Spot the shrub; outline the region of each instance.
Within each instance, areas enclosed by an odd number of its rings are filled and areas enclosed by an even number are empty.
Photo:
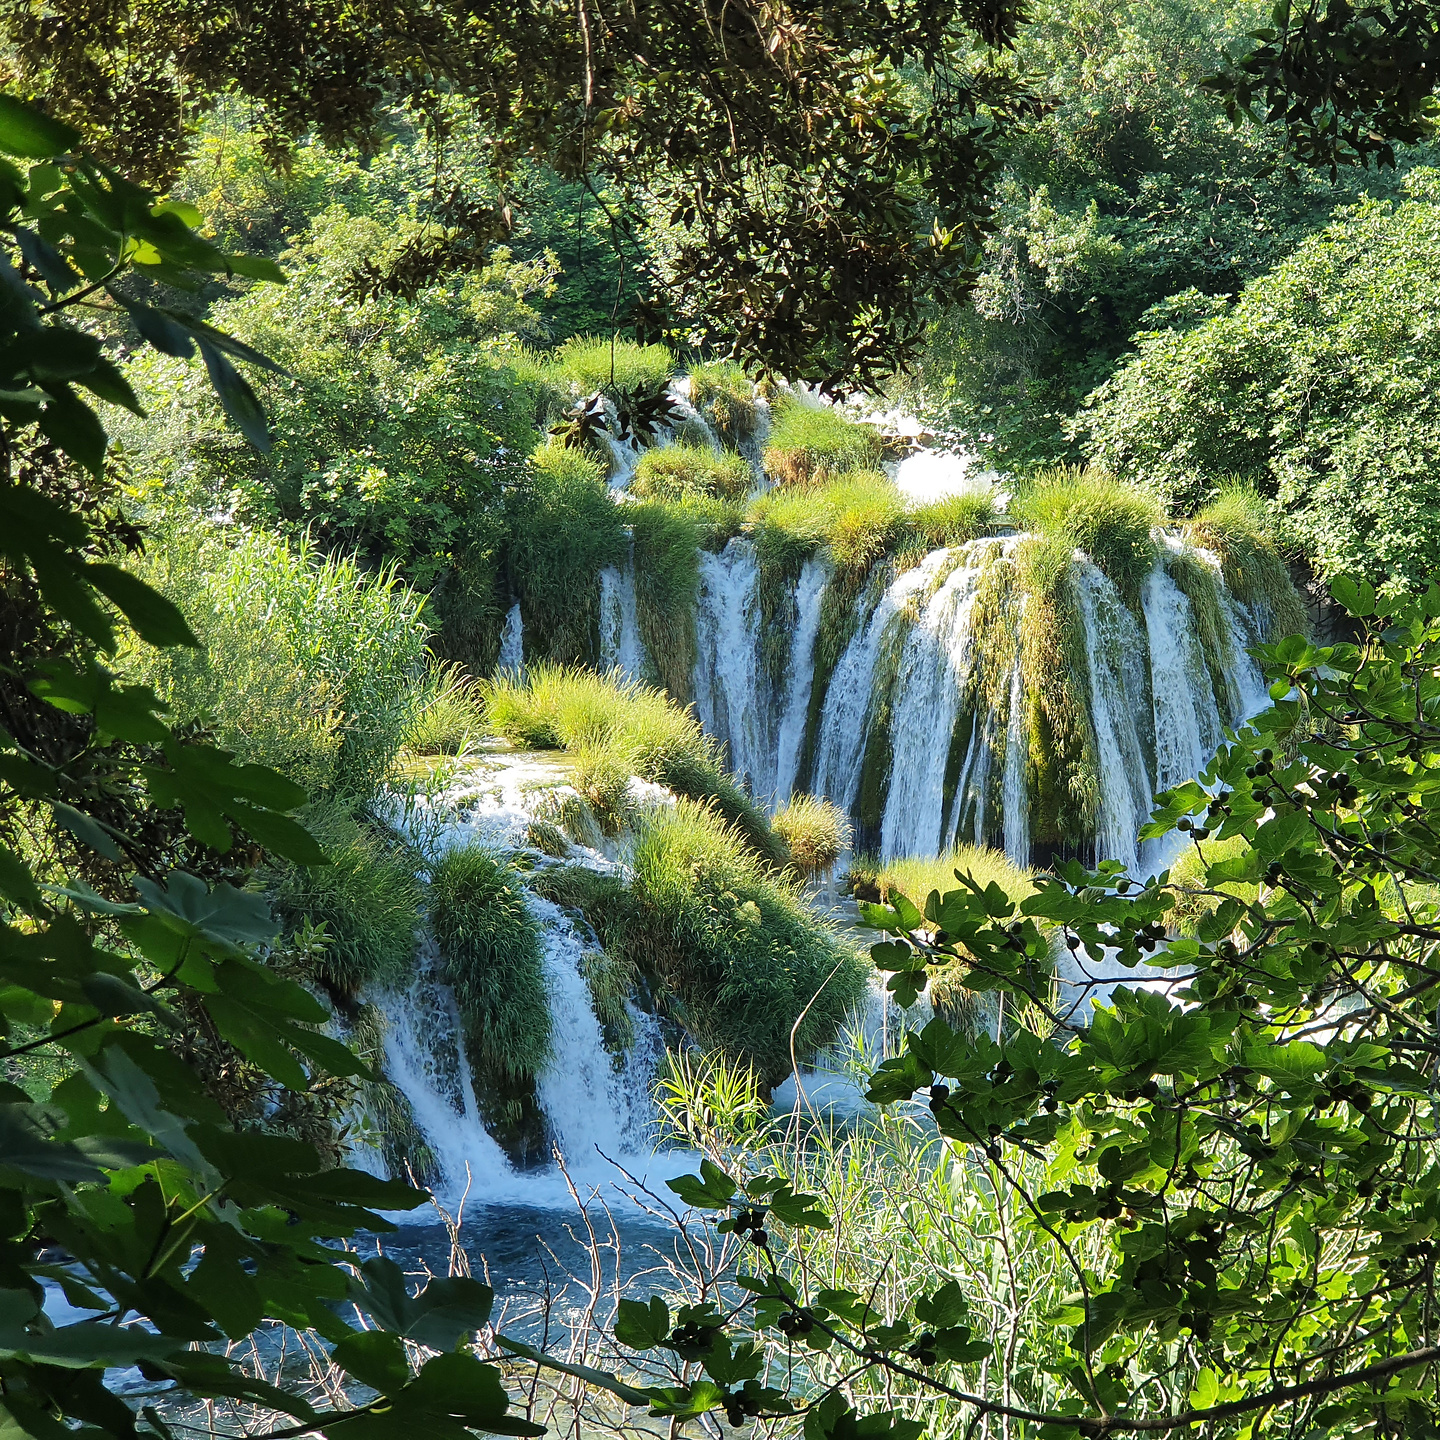
[[[707,807],[685,800],[649,813],[639,827],[632,855],[632,898],[637,912],[623,931],[623,943],[640,968],[658,979],[692,1037],[702,1046],[753,1063],[767,1086],[777,1083],[791,1069],[791,1030],[799,1019],[794,1048],[802,1061],[830,1042],[865,990],[865,966],[807,906],[798,891],[760,866],[741,835]]]
[[[928,549],[962,545],[988,533],[997,520],[994,492],[987,488],[968,491],[943,497],[911,509],[909,517],[910,527]]]
[[[789,849],[791,870],[802,879],[828,872],[851,843],[853,832],[845,813],[829,800],[804,794],[793,796],[772,818],[771,827]]]
[[[758,427],[759,415],[754,386],[739,364],[729,361],[704,363],[696,366],[689,373],[691,403],[706,417],[717,434],[731,447],[753,435]]]
[[[292,543],[264,532],[196,528],[164,532],[133,565],[138,574],[181,606],[205,649],[200,651],[133,646],[121,661],[130,676],[153,685],[178,719],[213,723],[222,742],[245,761],[270,765],[288,774],[312,793],[367,798],[390,768],[409,724],[427,631],[421,617],[422,598],[399,580],[393,566],[366,573],[351,557],[322,555],[307,542]]]
[[[552,364],[562,379],[585,396],[601,390],[653,393],[666,389],[676,369],[673,353],[661,344],[641,345],[629,340],[599,336],[576,336],[557,348]]]
[[[551,443],[534,451],[528,485],[510,498],[511,530],[510,567],[525,626],[527,655],[566,661],[579,661],[593,657],[599,571],[624,559],[626,545],[622,517],[610,497],[602,466],[583,449]]]
[[[875,466],[882,457],[878,435],[872,426],[852,422],[831,406],[812,406],[792,399],[778,406],[764,452],[764,469],[780,484],[799,486],[821,484],[854,470],[862,470]]]
[[[693,713],[676,705],[664,693],[641,683],[582,670],[544,664],[533,667],[523,680],[501,676],[486,682],[483,690],[491,729],[517,744],[578,750],[601,744],[628,767],[628,772],[684,796],[711,804],[724,821],[736,825],[754,852],[776,867],[788,859],[783,843],[772,832],[764,813],[723,767],[714,741],[705,735]]]
[[[628,491],[641,499],[677,501],[692,497],[733,501],[743,499],[753,487],[754,476],[747,462],[737,454],[716,452],[706,447],[688,444],[675,444],[646,450],[638,462]]]
[[[1184,528],[1190,543],[1213,552],[1220,561],[1225,584],[1234,598],[1252,609],[1273,639],[1293,633],[1305,633],[1308,628],[1307,616],[1273,537],[1274,522],[1264,500],[1249,486],[1229,485]]]
[[[467,676],[459,665],[441,664],[430,668],[419,691],[414,712],[404,733],[403,742],[406,749],[419,755],[458,755],[484,732],[483,707],[475,680]]]
[[[538,925],[528,909],[518,875],[494,854],[475,845],[446,852],[432,869],[429,888],[430,922],[463,1020],[467,1052],[476,1075],[499,1085],[528,1084],[542,1071],[552,1055],[551,1016],[541,957]]]
[[[1093,470],[1061,468],[1043,472],[1018,492],[1010,504],[1010,512],[1016,523],[1065,545],[1080,549],[1113,581],[1131,606],[1137,605],[1142,586],[1154,565],[1157,551],[1151,531],[1163,522],[1163,511],[1153,495]]]
[[[307,828],[322,842],[331,863],[307,868],[285,864],[265,874],[278,913],[292,932],[307,922],[324,927],[327,942],[319,958],[314,978],[341,995],[354,996],[368,985],[402,985],[413,968],[421,895],[414,854],[360,822],[339,804],[313,805],[304,817]]]

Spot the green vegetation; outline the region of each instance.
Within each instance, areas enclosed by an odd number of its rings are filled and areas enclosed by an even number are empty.
[[[1157,551],[1152,532],[1164,520],[1162,508],[1153,497],[1094,470],[1061,469],[1043,473],[1016,494],[1009,509],[1016,525],[1083,552],[1115,583],[1131,608],[1138,608],[1140,590],[1156,562]]]
[[[579,395],[589,395],[599,391],[653,394],[666,389],[677,368],[672,351],[660,344],[641,345],[620,337],[594,336],[576,336],[557,348],[553,363],[556,371]]]
[[[539,928],[526,905],[520,876],[499,857],[476,845],[447,851],[432,866],[429,888],[430,923],[464,1022],[467,1051],[476,1076],[506,1091],[531,1085],[552,1055],[550,1010],[540,952]]]
[[[1275,518],[1254,490],[1243,486],[1228,486],[1187,524],[1184,531],[1190,543],[1213,552],[1219,561],[1226,586],[1234,598],[1255,612],[1270,640],[1308,631],[1308,619],[1274,538]]]
[[[961,492],[916,506],[909,511],[909,525],[917,539],[927,550],[963,545],[990,532],[998,518],[993,491],[987,488]]]
[[[625,514],[631,525],[638,625],[645,652],[654,666],[659,685],[675,700],[684,704],[690,698],[691,678],[696,657],[695,604],[699,581],[699,552],[708,521],[688,505],[650,503],[627,507]]]
[[[709,362],[693,365],[689,372],[691,403],[709,422],[722,441],[732,447],[755,434],[759,423],[759,408],[756,402],[755,387],[741,366],[733,362]]]
[[[594,657],[599,571],[624,559],[626,549],[622,517],[610,497],[602,466],[583,449],[551,443],[534,451],[527,484],[509,497],[512,537],[509,555],[512,580],[520,603],[527,639],[527,654],[569,663]]]
[[[639,459],[629,489],[637,497],[648,500],[679,501],[691,497],[736,501],[743,499],[754,486],[754,476],[747,462],[738,455],[731,453],[718,454],[700,445],[676,444],[646,451]]]
[[[417,755],[458,755],[484,733],[484,712],[475,681],[459,665],[442,663],[429,668],[414,702],[414,710],[402,737],[403,748]]]
[[[764,813],[724,769],[714,741],[705,735],[691,711],[681,709],[662,692],[638,682],[600,676],[588,671],[543,664],[531,668],[523,680],[501,675],[485,683],[483,689],[489,722],[494,732],[519,745],[562,748],[584,759],[587,774],[604,780],[601,794],[618,807],[618,774],[635,775],[711,807],[723,823],[733,825],[757,857],[773,867],[783,866],[787,858],[783,843],[771,830]]]
[[[865,572],[873,563],[898,545],[907,534],[907,515],[903,496],[889,479],[879,472],[862,472],[816,484],[813,488],[775,489],[758,496],[748,507],[746,520],[762,568],[797,569],[805,557],[825,545],[838,568],[854,572]]]
[[[1138,354],[1091,398],[1082,428],[1092,456],[1118,474],[1148,486],[1183,512],[1194,512],[1236,475],[1253,484],[1283,515],[1285,528],[1323,577],[1352,572],[1397,589],[1421,584],[1440,559],[1440,494],[1435,481],[1440,428],[1436,378],[1440,355],[1429,319],[1440,300],[1440,284],[1427,258],[1440,243],[1440,180],[1426,169],[1406,180],[1412,197],[1399,205],[1374,200],[1349,209],[1270,271],[1252,281],[1233,306],[1189,330],[1161,329],[1140,337]]]
[[[771,818],[771,829],[784,843],[790,855],[789,868],[799,879],[808,879],[829,872],[852,843],[853,832],[847,816],[839,807],[826,799],[804,794],[793,795]]]
[[[774,403],[774,418],[764,451],[764,468],[780,484],[794,486],[818,485],[838,478],[848,472],[873,467],[881,459],[878,435],[871,426],[850,421],[834,407],[806,403],[787,397],[782,401],[778,396]]]
[[[126,647],[121,662],[131,678],[151,685],[181,721],[205,721],[242,760],[276,767],[312,792],[367,799],[384,776],[402,744],[410,719],[427,634],[419,596],[399,580],[392,565],[368,573],[350,556],[324,555],[305,539],[295,544],[263,532],[198,527],[166,531],[162,541],[131,561],[134,572],[183,608],[206,648],[157,650],[135,643]]]

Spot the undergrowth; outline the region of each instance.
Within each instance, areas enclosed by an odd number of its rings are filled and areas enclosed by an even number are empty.
[[[873,426],[851,422],[833,407],[809,405],[792,398],[777,402],[763,456],[764,470],[783,486],[819,485],[852,471],[868,469],[879,463],[881,455],[879,437]]]
[[[754,476],[747,462],[736,453],[719,453],[700,445],[677,444],[649,449],[640,456],[628,492],[642,499],[680,501],[690,497],[734,501],[742,500],[754,486]]]
[[[484,714],[475,679],[467,676],[458,664],[439,664],[431,667],[417,691],[416,707],[403,736],[404,747],[416,755],[457,755],[484,733]]]
[[[642,345],[618,337],[576,336],[559,345],[551,362],[552,371],[582,395],[588,395],[598,391],[652,394],[665,389],[676,370],[675,356],[668,348],[661,344]]]

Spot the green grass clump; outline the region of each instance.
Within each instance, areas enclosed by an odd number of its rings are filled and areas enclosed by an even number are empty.
[[[962,545],[990,532],[998,517],[993,492],[987,489],[946,496],[911,509],[909,516],[910,527],[928,550]]]
[[[790,854],[790,870],[800,878],[805,879],[828,872],[851,843],[853,836],[852,828],[844,811],[827,799],[802,794],[793,796],[771,819],[772,830],[785,842]]]
[[[455,664],[442,664],[432,667],[419,689],[415,711],[404,733],[404,748],[417,755],[457,755],[484,733],[484,715],[476,681]]]
[[[623,747],[607,738],[577,745],[571,752],[573,760],[571,783],[586,803],[604,835],[611,837],[617,836],[629,821],[632,809],[629,793],[629,784],[632,771]]]
[[[791,1069],[791,1029],[799,1021],[794,1050],[802,1061],[830,1042],[863,993],[866,967],[808,907],[799,891],[760,864],[741,835],[705,805],[682,800],[674,807],[657,807],[640,825],[633,850],[631,899],[636,909],[620,938],[641,971],[654,976],[676,1014],[699,1045],[753,1063],[767,1086],[779,1082]]]
[[[1218,556],[1227,588],[1237,600],[1259,612],[1270,642],[1290,633],[1308,634],[1307,615],[1273,537],[1273,521],[1263,499],[1249,486],[1237,485],[1229,487],[1185,525],[1186,539]]]
[[[322,554],[318,547],[258,531],[223,532],[198,526],[157,536],[131,567],[180,606],[204,648],[133,646],[120,659],[128,677],[153,686],[179,722],[206,721],[214,726],[222,744],[242,760],[274,767],[302,784],[312,796],[329,795],[363,801],[373,793],[398,753],[410,718],[429,629],[422,618],[423,597],[401,582],[393,566],[366,572],[353,557]]]
[[[413,853],[359,822],[340,804],[321,804],[307,810],[304,823],[324,847],[331,863],[312,867],[283,865],[266,875],[276,911],[289,930],[307,923],[324,926],[327,942],[317,962],[315,979],[341,995],[353,996],[368,984],[401,984],[412,970],[421,894]]]
[[[719,751],[690,710],[680,708],[662,692],[642,683],[568,667],[541,664],[532,668],[523,680],[502,676],[486,682],[483,690],[491,729],[516,744],[579,752],[586,758],[587,774],[594,774],[602,751],[614,768],[666,787],[679,795],[710,804],[725,822],[735,825],[755,853],[777,868],[789,859],[783,843],[772,831],[766,816],[737,781],[724,770]]]
[[[623,561],[627,549],[622,518],[609,493],[601,464],[581,448],[552,443],[538,448],[532,457],[528,482],[511,496],[511,571],[524,623],[527,655],[572,662],[593,659],[600,570]]]
[[[828,548],[838,569],[863,572],[909,536],[907,511],[902,493],[881,472],[859,472],[809,489],[775,489],[757,497],[747,509],[747,527],[754,541],[760,565],[797,570],[800,563],[822,545]]]
[[[699,364],[690,371],[690,400],[724,442],[733,447],[756,432],[758,415],[754,386],[739,363],[723,361]]]
[[[699,581],[699,556],[706,521],[689,505],[653,502],[626,508],[632,529],[637,620],[642,642],[662,688],[678,701],[688,701],[696,656],[695,605]]]
[[[736,453],[719,453],[700,445],[676,444],[646,450],[639,460],[628,490],[637,497],[650,500],[679,501],[692,497],[733,501],[743,499],[753,487],[754,476],[747,462]]]
[[[654,393],[665,389],[676,370],[675,357],[667,347],[659,344],[641,345],[629,340],[599,336],[577,336],[568,340],[556,350],[552,364],[556,373],[583,396],[599,391],[618,391]]]
[[[882,458],[879,437],[873,426],[852,422],[831,406],[813,406],[791,399],[777,406],[763,455],[764,470],[780,484],[794,486],[820,485],[851,471],[871,469]]]
[[[447,852],[432,868],[429,895],[431,925],[463,1020],[467,1052],[477,1077],[501,1086],[530,1085],[552,1057],[552,1025],[541,957],[538,925],[527,907],[518,874],[492,853],[476,845]]]
[[[961,844],[939,857],[903,857],[884,862],[862,863],[858,874],[868,880],[873,894],[887,901],[897,894],[903,895],[923,911],[930,893],[937,892],[941,895],[963,888],[956,872],[968,874],[982,889],[994,882],[1012,903],[1017,904],[1033,893],[1032,872],[1013,863],[1001,851]],[[965,970],[953,964],[932,971],[927,992],[936,1012],[956,1023],[972,1024],[977,1010],[977,993],[964,986]]]
[[[1082,551],[1113,581],[1130,607],[1138,607],[1141,590],[1157,556],[1152,532],[1165,518],[1156,497],[1096,471],[1061,468],[1041,473],[1013,498],[1009,512],[1017,525]]]

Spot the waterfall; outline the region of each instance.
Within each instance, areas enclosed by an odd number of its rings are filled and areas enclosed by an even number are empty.
[[[506,616],[502,633],[497,667],[500,671],[518,675],[523,671],[524,654],[523,641],[523,620],[518,600],[510,608]]]
[[[600,596],[599,613],[600,668],[603,673],[617,672],[635,680],[643,676],[646,656],[639,629],[633,559],[622,568],[608,567],[600,572],[599,581]]]
[[[1026,774],[1028,751],[1028,736],[1026,732],[1023,669],[1018,653],[1012,668],[1008,699],[1009,711],[1007,719],[1002,797],[1004,849],[1008,857],[1019,866],[1029,865],[1031,845]],[[1019,613],[1023,618],[1023,603]]]
[[[1155,789],[1163,791],[1199,774],[1222,740],[1223,728],[1189,601],[1159,562],[1145,583],[1142,604],[1149,644],[1155,732]]]
[[[789,800],[797,781],[813,685],[813,655],[819,628],[823,595],[830,578],[830,566],[822,556],[814,556],[805,562],[795,587],[794,598],[798,617],[788,658],[785,695],[776,741],[773,800],[777,807]]]

